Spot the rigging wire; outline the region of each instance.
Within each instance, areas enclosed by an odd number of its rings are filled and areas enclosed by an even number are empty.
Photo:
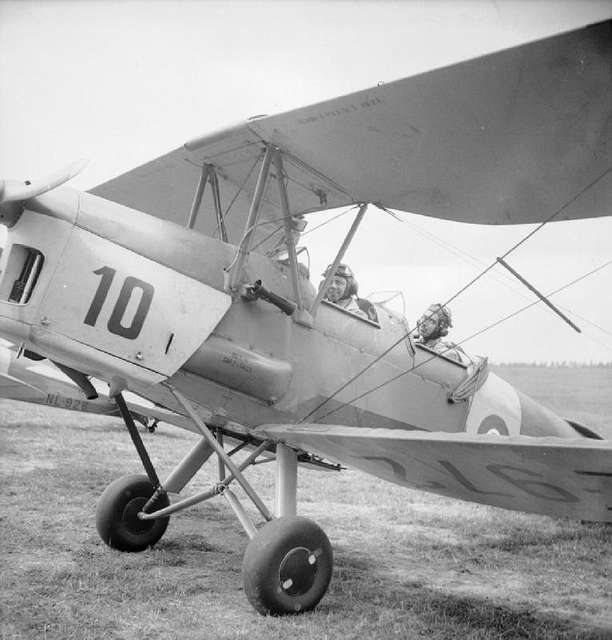
[[[285,225],[281,224],[274,229],[259,242],[253,247],[252,246],[251,251],[255,251],[263,244],[273,236],[283,229]]]
[[[400,344],[415,331],[416,327],[411,330],[407,331],[403,335],[335,391],[320,403],[300,420],[302,423],[334,398],[343,390],[362,375],[391,351]],[[504,253],[501,257],[505,258],[541,229],[549,222],[555,218],[582,195],[591,188],[605,176],[612,171],[612,168],[608,168],[555,211],[552,214]],[[472,286],[499,263],[495,260],[447,300],[443,303],[443,307],[449,304],[470,287]],[[392,214],[387,208],[379,204],[378,207]]]
[[[482,266],[486,264],[485,261],[440,238],[434,234],[424,229],[413,222],[399,216],[395,218],[435,244],[445,249],[450,253],[460,258],[474,266]],[[526,300],[531,300],[531,296],[526,293],[524,289],[515,286],[515,279],[504,273],[498,275],[492,274],[492,278]],[[612,332],[602,327],[596,323],[573,310],[569,308],[557,303],[557,307],[566,312],[573,315],[581,321],[590,325],[605,334],[612,337]],[[592,340],[608,349],[610,348],[606,343],[600,342],[591,336],[585,335],[588,339]]]
[[[267,219],[255,223],[245,230],[237,246],[237,250],[231,262],[226,269],[227,270],[231,269],[236,261],[238,256],[238,252],[250,233],[255,229],[260,226],[268,224],[280,223],[284,223],[284,217],[277,218]],[[316,210],[303,213],[302,216],[309,216],[324,213],[326,210]],[[347,213],[358,207],[354,205],[342,214]],[[275,228],[273,233],[277,232],[281,226]],[[320,227],[327,222],[327,221],[318,226]]]
[[[495,322],[467,337],[457,344],[462,344],[472,339],[507,320],[540,303],[542,300],[536,300]],[[551,297],[599,271],[612,264],[612,260],[610,260],[578,277],[553,291],[546,296]]]
[[[548,218],[541,223],[533,230],[501,256],[503,259],[521,245],[538,231],[546,224],[551,221],[586,192],[609,173],[612,172],[612,167],[607,169],[601,174],[589,183]]]
[[[354,205],[349,208],[336,215],[314,227],[306,231],[300,235],[300,239],[311,233],[319,229],[339,218],[349,213],[358,207]],[[284,228],[283,222],[284,218],[276,219],[281,221],[281,225],[277,227],[252,248],[251,250],[254,251],[258,248],[274,235]],[[301,215],[311,215],[314,213],[321,213],[324,211],[317,211]],[[259,223],[261,224],[275,222],[275,220],[270,220]]]
[[[303,237],[319,229],[337,219],[341,217],[358,208],[358,205],[354,205],[342,212],[325,221],[316,226],[311,229],[309,229],[302,234],[302,238]]]
[[[250,169],[242,183],[234,195],[234,196],[223,214],[223,218],[228,218],[232,208],[235,202],[249,179],[255,168],[260,161],[263,156],[262,152],[256,159]],[[218,229],[214,230],[213,237],[218,237]]]
[[[468,263],[473,267],[481,268],[488,264],[486,261],[473,255],[466,251],[444,240],[432,233],[424,229],[413,222],[396,215],[396,219],[421,235],[425,238],[452,254]],[[532,299],[523,289],[516,286],[516,280],[504,272],[498,275],[492,274],[494,279],[525,299]]]
[[[263,157],[263,153],[261,153],[255,160],[254,162],[242,183],[226,209],[224,216],[228,216],[232,207],[234,204],[238,196],[246,184],[257,165]]]
[[[457,347],[514,317],[526,310],[542,302],[538,299],[524,306],[456,343],[448,347],[444,350],[415,365],[410,368],[399,373],[385,381],[371,388],[347,401],[342,403],[337,407],[317,418],[318,421],[323,420],[338,411],[345,406],[349,405],[376,391],[409,373],[410,373],[447,352]],[[595,273],[612,264],[612,259],[605,263],[573,280],[548,294],[547,297],[551,297]],[[315,409],[299,422],[303,422],[318,409]]]
[[[580,320],[589,324],[603,333],[611,337],[612,337],[612,332],[606,329],[594,322],[572,310],[567,308],[565,308],[560,305],[557,305],[562,309],[575,316]]]

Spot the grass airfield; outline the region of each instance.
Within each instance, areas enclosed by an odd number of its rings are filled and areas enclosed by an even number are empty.
[[[252,610],[242,590],[241,561],[248,538],[221,497],[173,516],[165,536],[154,548],[137,555],[109,550],[99,539],[94,523],[95,502],[108,483],[122,475],[142,470],[126,430],[118,420],[0,400],[0,471],[2,486],[0,501],[0,639],[143,639],[304,638],[320,639],[455,638],[612,638],[612,527],[511,512],[403,489],[352,471],[337,473],[300,472],[299,513],[319,522],[334,546],[335,568],[330,589],[315,612],[288,618],[263,618]],[[501,367],[497,372],[522,390],[564,415],[612,436],[612,368]],[[163,478],[195,441],[193,435],[162,424],[156,433],[142,436]],[[246,475],[271,506],[273,497],[273,465],[261,465]],[[199,472],[188,493],[210,486],[217,470],[212,466]]]

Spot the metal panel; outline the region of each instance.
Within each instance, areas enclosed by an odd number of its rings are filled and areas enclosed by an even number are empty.
[[[200,347],[186,363],[184,367],[185,371],[208,378],[226,386],[248,394],[270,403],[274,403],[284,396],[291,380],[292,366],[288,361],[264,355],[243,347],[232,341],[212,335]]]
[[[208,336],[230,306],[231,298],[224,293],[76,227],[39,310],[42,323],[48,332],[58,334],[164,376],[172,375]]]

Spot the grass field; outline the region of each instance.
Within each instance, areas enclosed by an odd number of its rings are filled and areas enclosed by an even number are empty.
[[[119,421],[2,401],[0,431],[1,514],[0,638],[82,639],[333,638],[431,638],[612,638],[612,527],[520,514],[405,490],[352,471],[341,473],[300,472],[299,511],[322,525],[334,545],[335,567],[331,588],[315,612],[290,618],[264,618],[253,612],[242,591],[241,562],[247,539],[224,501],[213,501],[174,516],[165,535],[155,548],[136,555],[109,550],[97,537],[94,520],[95,501],[107,484],[120,475],[142,471],[126,431]],[[612,369],[550,369],[526,367],[498,370],[507,380],[559,412],[612,435]],[[194,443],[193,435],[162,425],[157,433],[143,436],[162,477]],[[273,492],[272,466],[264,465],[248,472],[255,486],[271,505]],[[213,478],[204,469],[188,492],[208,486]]]

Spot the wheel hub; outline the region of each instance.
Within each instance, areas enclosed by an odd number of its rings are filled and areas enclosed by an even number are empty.
[[[314,583],[317,571],[317,558],[315,553],[304,547],[298,547],[289,551],[282,560],[279,571],[280,586],[284,592],[291,596],[299,596],[305,594],[310,590]]]
[[[123,520],[128,526],[131,532],[136,533],[141,533],[146,531],[151,528],[152,520],[142,520],[138,518],[138,514],[143,508],[146,502],[146,499],[142,497],[137,497],[130,500],[125,506],[123,512]]]

